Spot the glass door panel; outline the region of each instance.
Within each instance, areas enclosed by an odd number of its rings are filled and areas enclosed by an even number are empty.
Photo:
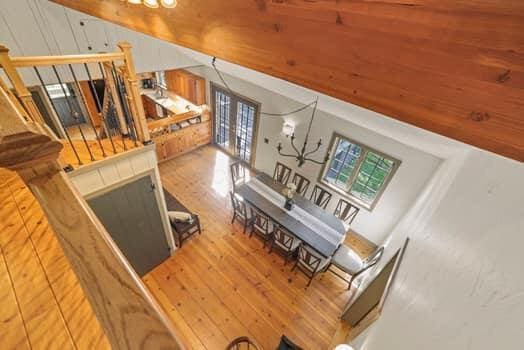
[[[230,128],[230,117],[231,98],[227,95],[220,91],[215,91],[215,143],[226,150],[229,150]]]
[[[254,140],[256,131],[256,121],[258,108],[257,104],[212,84],[212,91],[214,110],[214,142],[230,154],[251,165],[253,161]]]
[[[251,153],[255,121],[255,106],[249,104],[244,102],[237,102],[236,131],[236,151],[235,155],[245,162],[250,163],[251,161]]]

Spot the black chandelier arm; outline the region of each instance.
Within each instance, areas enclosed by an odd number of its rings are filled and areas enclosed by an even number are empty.
[[[317,147],[313,150],[304,154],[304,158],[305,158],[311,154],[316,153],[314,152],[318,151],[321,146],[321,144],[319,143],[317,143]]]
[[[278,153],[280,153],[278,154],[284,157],[292,157],[297,158],[297,155],[288,154],[282,153],[279,149]]]
[[[324,165],[327,161],[328,160],[321,161],[323,162],[312,159],[308,158],[304,158],[305,161],[310,161],[317,164],[322,165]]]
[[[294,149],[298,156],[299,155],[302,153],[297,149],[297,148],[294,143],[295,138],[294,135],[294,133],[291,138],[291,145],[293,149]]]

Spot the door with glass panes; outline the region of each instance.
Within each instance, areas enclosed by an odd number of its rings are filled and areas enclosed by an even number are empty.
[[[259,104],[213,84],[211,88],[214,116],[214,143],[235,157],[251,165],[254,163],[254,152]]]

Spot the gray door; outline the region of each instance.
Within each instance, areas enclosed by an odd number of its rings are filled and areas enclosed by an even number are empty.
[[[152,182],[150,176],[145,176],[137,180],[87,201],[125,256],[138,274],[142,276],[153,269],[164,261],[170,256],[170,252],[163,228],[160,212],[155,195]]]

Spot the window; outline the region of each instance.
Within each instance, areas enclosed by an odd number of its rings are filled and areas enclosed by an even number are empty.
[[[155,76],[157,84],[160,88],[167,89],[167,85],[165,75],[165,71],[157,71],[156,73],[155,71]]]
[[[370,210],[373,208],[396,170],[400,164],[398,160],[337,134],[334,134],[330,149],[330,158],[326,164],[321,178],[321,182],[347,197]]]
[[[45,86],[45,87],[49,94],[49,97],[52,99],[65,97],[71,95],[71,92],[67,84],[50,84]]]

